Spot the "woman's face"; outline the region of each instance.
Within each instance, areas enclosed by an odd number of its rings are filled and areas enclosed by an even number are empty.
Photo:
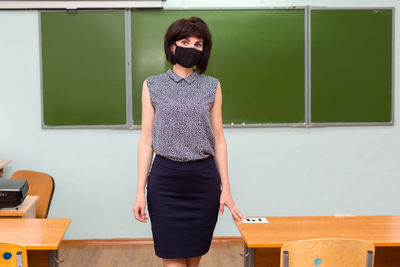
[[[193,48],[197,49],[201,51],[203,50],[203,38],[198,38],[194,36],[191,36],[186,38],[178,40],[176,42],[177,45],[182,47]],[[175,52],[175,45],[174,43],[171,47],[171,48],[174,54]]]

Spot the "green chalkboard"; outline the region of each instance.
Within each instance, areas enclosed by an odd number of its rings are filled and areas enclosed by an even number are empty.
[[[376,10],[371,9],[367,10],[311,10],[311,123],[360,123],[391,122],[392,116],[392,10],[388,9]]]
[[[392,124],[392,9],[311,9],[310,31],[306,32],[308,23],[304,7],[292,9],[180,10],[121,10],[64,12],[56,11],[42,11],[40,19],[43,114],[44,127],[73,126],[129,127],[133,116],[133,126],[141,126],[141,97],[143,81],[149,76],[166,72],[172,65],[166,60],[163,46],[165,33],[169,25],[179,18],[197,16],[207,22],[213,37],[213,46],[206,75],[218,78],[221,83],[223,96],[222,116],[224,125],[305,125],[355,123],[375,123]],[[310,74],[310,89],[306,86],[309,80],[304,78]],[[311,35],[309,44],[305,37]],[[131,21],[125,19],[130,13]],[[311,64],[306,60],[310,54]],[[129,51],[133,54],[129,61]],[[132,100],[127,98],[132,92]]]
[[[163,73],[172,65],[165,59],[163,44],[165,31],[172,22],[183,17],[197,16],[203,19],[208,25],[213,37],[213,45],[207,70],[204,74],[218,78],[221,84],[223,99],[222,115],[224,124],[293,123],[305,123],[304,84],[305,69],[304,50],[304,9],[278,10],[266,10],[136,10],[131,12],[132,42],[132,76],[133,116],[135,125],[141,124],[141,94],[143,81],[148,76]]]
[[[41,12],[41,39],[42,73],[43,113],[43,122],[45,126],[96,125],[117,125],[126,124],[125,46],[124,11],[81,11],[79,12]]]

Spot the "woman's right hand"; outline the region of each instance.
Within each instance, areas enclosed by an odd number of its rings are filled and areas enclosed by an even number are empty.
[[[133,209],[135,218],[139,221],[142,222],[147,222],[148,216],[147,218],[145,210],[146,206],[146,199],[144,194],[138,194],[135,201]]]

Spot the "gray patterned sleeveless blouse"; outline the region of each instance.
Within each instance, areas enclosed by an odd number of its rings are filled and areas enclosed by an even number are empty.
[[[154,152],[160,155],[176,161],[190,161],[202,159],[215,155],[215,137],[211,126],[210,115],[210,110],[213,105],[218,84],[218,79],[207,75],[197,73],[196,71],[192,74],[183,78],[174,72],[170,67],[166,73],[150,76],[146,78],[147,87],[149,88],[150,100],[155,109],[155,114],[153,123],[152,146]]]

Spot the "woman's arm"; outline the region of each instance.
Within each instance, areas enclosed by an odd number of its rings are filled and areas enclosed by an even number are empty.
[[[227,153],[227,149],[225,137],[223,132],[222,113],[222,92],[220,83],[218,81],[218,85],[213,105],[210,111],[210,116],[212,127],[214,134],[216,142],[215,149],[215,159],[216,163],[220,176],[222,189],[220,203],[220,215],[222,215],[224,210],[224,206],[227,205],[235,219],[240,220],[246,218],[240,212],[234,203],[233,199],[231,195],[228,174]]]
[[[150,167],[153,155],[152,140],[153,121],[155,112],[150,100],[149,91],[146,82],[144,80],[142,90],[142,115],[141,134],[139,139],[137,157],[137,166],[138,170],[137,181],[137,195],[133,210],[135,215],[135,218],[140,221],[146,222],[147,219],[145,211],[146,204],[145,193],[145,188]]]

